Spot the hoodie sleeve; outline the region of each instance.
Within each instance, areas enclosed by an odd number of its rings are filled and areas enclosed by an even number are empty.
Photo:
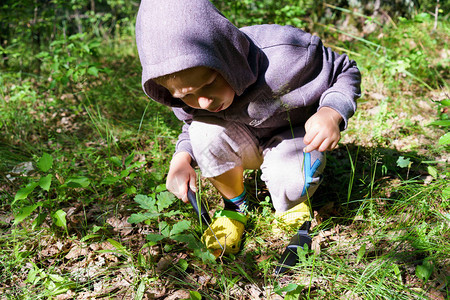
[[[320,52],[322,52],[322,64],[327,64],[331,66],[329,70],[329,87],[322,94],[319,101],[319,109],[322,107],[330,107],[337,111],[342,117],[344,122],[341,125],[341,130],[345,129],[348,123],[348,119],[353,115],[356,110],[357,106],[356,100],[360,97],[361,93],[360,87],[361,79],[361,75],[355,61],[349,59],[347,55],[343,54],[341,55],[333,51],[329,48],[324,47],[320,41],[319,46]]]
[[[361,76],[355,62],[350,60],[346,54],[341,55],[324,46],[320,38],[295,27],[275,25],[256,25],[242,29],[264,53],[268,66],[264,74],[264,80],[274,93],[279,96],[280,107],[287,109],[294,109],[302,107],[315,106],[322,107],[326,106],[334,109],[340,113],[343,119],[341,129],[345,129],[349,118],[353,115],[356,109],[356,101],[360,94],[360,86]]]
[[[176,145],[176,149],[174,155],[180,152],[188,152],[191,157],[193,161],[195,160],[193,154],[188,131],[190,124],[186,123],[184,123],[182,127],[182,132],[179,134],[178,139]]]
[[[293,107],[314,105],[318,102],[318,110],[322,107],[329,107],[337,111],[342,117],[341,130],[347,129],[348,119],[355,113],[357,105],[356,101],[360,96],[360,89],[361,75],[354,61],[349,59],[347,55],[343,54],[339,54],[324,46],[321,40],[316,36],[310,35],[309,43],[306,48],[305,58],[298,54],[299,63],[303,62],[305,64],[296,70],[296,75],[297,81],[291,80],[298,83],[298,87],[280,98],[286,103]],[[301,47],[298,48],[297,52],[301,53]]]
[[[192,115],[188,113],[187,113],[181,108],[174,108],[172,109],[176,117],[180,120],[184,122],[183,126],[182,127],[182,132],[179,134],[178,139],[176,143],[175,151],[174,155],[180,152],[186,152],[190,155],[192,159],[193,165],[195,165],[195,160],[190,140],[189,131],[189,127],[192,121]]]

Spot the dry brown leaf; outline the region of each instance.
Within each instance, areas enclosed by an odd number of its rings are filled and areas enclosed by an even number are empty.
[[[196,281],[198,283],[202,285],[200,286],[204,286],[208,284],[215,285],[217,282],[217,278],[211,275],[212,274],[207,274],[205,275],[199,275]]]
[[[115,250],[114,246],[109,243],[110,242],[104,241],[100,243],[94,243],[89,246],[93,251],[104,250]]]
[[[343,295],[342,295],[340,299],[344,299],[349,300],[347,299],[356,300],[362,300],[364,299],[359,296],[353,293],[355,292],[352,291],[348,291]]]
[[[60,300],[73,299],[77,298],[74,296],[76,296],[74,292],[71,290],[67,291],[67,292],[63,294],[57,295],[55,299]]]
[[[161,298],[166,295],[166,288],[162,283],[157,286],[152,287],[151,290],[148,290],[147,293],[151,300],[152,299],[157,299]]]
[[[89,251],[90,250],[86,247],[81,247],[78,245],[74,245],[65,257],[67,259],[76,259],[81,256],[84,256],[88,255]]]
[[[158,261],[156,268],[156,272],[159,274],[163,273],[164,271],[168,269],[168,268],[171,264],[172,263],[172,259],[171,258],[163,257]]]
[[[60,251],[56,245],[52,245],[48,247],[41,250],[39,254],[43,257],[49,257],[54,256],[60,252]]]
[[[320,244],[320,240],[318,239],[313,239],[312,241],[311,248],[314,252],[316,255],[320,254],[321,250]]]
[[[271,255],[263,254],[259,255],[257,255],[254,259],[255,262],[258,263],[263,262],[261,261],[266,261],[272,257]]]
[[[82,292],[78,294],[76,299],[83,300],[91,300],[96,299],[96,295],[98,295],[94,292]]]
[[[255,300],[259,299],[263,299],[260,297],[263,296],[263,292],[261,290],[257,285],[253,284],[249,285],[247,285],[246,288],[247,292],[249,293],[251,297],[250,299],[255,299]]]
[[[437,291],[439,290],[432,289],[427,292],[427,296],[432,300],[444,300],[446,299],[442,292]]]
[[[174,300],[189,299],[190,297],[190,295],[188,291],[183,290],[179,290],[174,292],[167,297],[163,298],[166,300]]]
[[[264,295],[270,295],[266,298],[269,300],[282,300],[285,299],[281,296],[273,292],[274,289],[273,286],[265,286],[264,289]]]
[[[119,218],[119,217],[114,216],[109,218],[108,218],[106,222],[114,228],[114,231],[121,233],[123,235],[127,235],[131,233],[133,229],[133,227],[127,221],[128,217]]]
[[[14,218],[14,215],[12,214],[0,214],[0,226],[3,226],[3,223],[7,225],[4,226],[9,226],[9,225]]]

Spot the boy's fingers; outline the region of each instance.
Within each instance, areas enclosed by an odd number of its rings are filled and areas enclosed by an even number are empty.
[[[306,152],[310,152],[314,150],[318,150],[322,145],[323,141],[323,139],[316,135],[312,141],[308,144],[304,151]]]
[[[307,146],[303,149],[303,152],[308,153],[312,151],[313,150],[315,150],[311,148],[313,147],[310,147],[309,145]]]
[[[186,187],[185,191],[184,191],[180,193],[180,198],[184,203],[188,203],[189,201],[187,195],[187,189]]]
[[[325,139],[320,146],[319,149],[320,152],[324,152],[328,150],[332,150],[332,148],[328,139]]]
[[[195,172],[193,176],[191,176],[191,177],[187,183],[183,185],[182,201],[186,203],[188,203],[189,202],[187,194],[188,190],[188,185],[190,190],[191,189],[195,194],[197,192],[196,179]]]
[[[303,142],[307,145],[311,144],[313,142],[317,135],[317,132],[307,131],[305,134],[304,139],[303,137]]]
[[[332,150],[336,149],[338,145],[338,141],[337,141],[333,142],[333,143],[330,148],[330,150]]]
[[[184,203],[188,202],[187,193],[187,184],[178,184],[174,185],[170,186],[172,187],[168,187],[168,190],[174,194],[177,198],[182,200]]]
[[[308,134],[309,133],[306,133],[303,139],[303,141],[307,146],[310,142],[310,138]]]
[[[194,185],[190,185],[189,187],[195,194],[197,191],[197,187]]]
[[[196,186],[197,179],[196,174],[194,171],[190,176],[188,184],[189,184],[189,188],[195,193],[197,192],[197,184]]]

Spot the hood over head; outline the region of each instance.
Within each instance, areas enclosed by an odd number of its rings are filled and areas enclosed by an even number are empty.
[[[209,67],[219,72],[230,85],[239,97],[246,88],[256,81],[257,76],[251,66],[256,64],[248,60],[257,58],[249,58],[250,43],[245,34],[236,27],[219,12],[209,0],[191,0],[187,1],[173,0],[142,0],[138,12],[136,24],[136,39],[138,51],[142,67],[142,85],[146,94],[153,99],[168,106],[177,107],[187,106],[179,99],[173,98],[167,89],[155,83],[152,79],[177,72],[186,69],[199,66]]]

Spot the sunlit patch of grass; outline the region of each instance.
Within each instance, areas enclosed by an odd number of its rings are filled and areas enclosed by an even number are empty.
[[[427,126],[439,116],[437,101],[441,101],[448,98],[448,77],[444,61],[448,54],[448,25],[446,21],[439,22],[440,30],[434,30],[434,20],[430,15],[420,14],[410,20],[402,19],[396,24],[386,25],[383,32],[377,32],[370,36],[366,37],[366,41],[373,41],[377,46],[359,41],[351,44],[350,49],[357,52],[361,55],[354,57],[363,73],[363,94],[356,114],[350,121],[350,130],[344,133],[344,143],[352,142],[372,146],[383,146],[392,147],[401,151],[417,151],[421,154],[437,155],[443,149],[437,145],[436,141],[443,134],[440,129]]]
[[[359,201],[363,208],[357,210],[349,225],[328,227],[319,227],[312,242],[317,245],[315,251],[302,257],[299,264],[291,276],[292,280],[304,286],[303,294],[327,299],[334,299],[342,297],[355,299],[384,298],[406,299],[427,297],[431,293],[439,293],[438,290],[448,293],[448,274],[445,267],[449,260],[448,252],[450,231],[448,218],[442,214],[444,202],[439,192],[442,188],[442,182],[436,182],[428,186],[409,184],[405,182],[405,186],[398,186],[399,191],[402,195],[394,199],[366,199]],[[417,279],[417,271],[427,260],[433,268],[426,278]]]

